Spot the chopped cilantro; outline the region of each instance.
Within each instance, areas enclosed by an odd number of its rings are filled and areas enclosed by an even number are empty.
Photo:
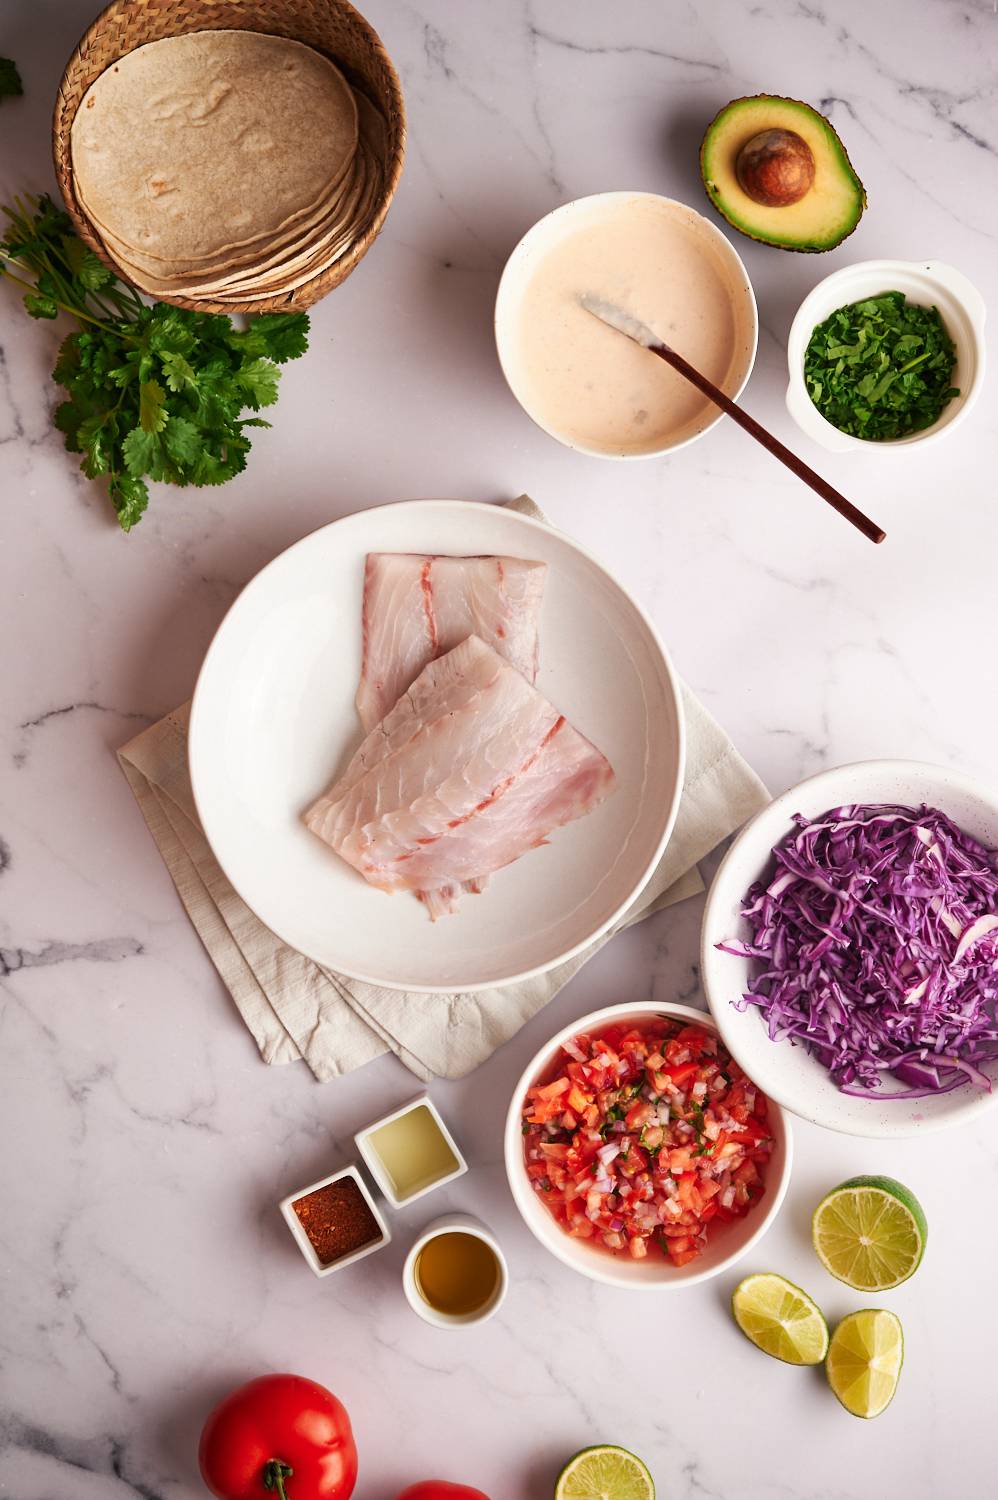
[[[896,439],[931,426],[959,390],[950,384],[956,350],[937,309],[907,302],[902,291],[891,291],[840,308],[813,330],[804,358],[804,378],[811,400],[830,424],[855,437],[876,441]]]

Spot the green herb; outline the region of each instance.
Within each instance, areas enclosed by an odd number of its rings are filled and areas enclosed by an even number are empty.
[[[69,451],[82,454],[81,468],[88,478],[105,477],[121,528],[127,531],[139,521],[148,504],[147,478],[183,486],[221,485],[245,468],[250,442],[248,428],[270,426],[263,418],[242,416],[276,402],[281,364],[302,354],[307,347],[308,319],[303,313],[257,316],[245,331],[236,330],[228,317],[179,309],[160,302],[148,307],[134,290],[123,283],[74,235],[69,218],[45,196],[2,209],[9,226],[0,247],[0,275],[25,288],[24,305],[31,316],[48,320],[67,312],[82,326],[61,345],[53,374],[69,395],[53,416]]]
[[[956,350],[937,309],[908,303],[901,291],[892,291],[841,308],[814,329],[804,356],[804,378],[810,398],[826,420],[844,432],[863,439],[881,441],[899,438],[932,425],[959,390],[950,384]]]
[[[0,57],[0,98],[19,96],[23,95],[23,85],[16,64],[12,59]]]

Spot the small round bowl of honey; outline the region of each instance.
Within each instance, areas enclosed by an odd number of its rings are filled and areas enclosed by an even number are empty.
[[[431,1223],[413,1244],[403,1267],[403,1288],[410,1306],[425,1321],[438,1328],[456,1328],[484,1322],[496,1313],[505,1297],[508,1286],[508,1271],[504,1255],[494,1236],[480,1221],[466,1214],[454,1213]]]

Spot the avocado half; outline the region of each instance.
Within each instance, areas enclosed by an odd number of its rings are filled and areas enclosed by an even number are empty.
[[[700,152],[700,171],[708,197],[731,226],[755,240],[787,250],[822,253],[835,247],[854,231],[866,206],[866,193],[832,124],[807,103],[777,96],[759,95],[735,99],[720,110],[705,132]],[[755,201],[742,187],[736,166],[743,147],[766,132],[789,131],[804,141],[814,158],[813,184],[797,201],[776,207]]]

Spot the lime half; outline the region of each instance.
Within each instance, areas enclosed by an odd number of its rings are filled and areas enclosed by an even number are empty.
[[[834,1330],[828,1350],[826,1370],[829,1383],[835,1396],[851,1414],[868,1419],[880,1415],[891,1402],[896,1391],[904,1355],[902,1324],[895,1313],[885,1309],[865,1309],[847,1315]]]
[[[602,1445],[585,1448],[570,1459],[559,1476],[555,1491],[555,1500],[654,1500],[655,1490],[651,1475],[645,1464],[633,1454],[619,1446]]]
[[[822,1199],[812,1219],[813,1246],[828,1272],[855,1290],[884,1291],[899,1285],[913,1274],[922,1260],[927,1236],[927,1222],[919,1201],[904,1185],[894,1179],[881,1176],[858,1176],[843,1183]]]
[[[802,1289],[775,1273],[760,1273],[748,1277],[739,1284],[732,1297],[732,1311],[739,1328],[757,1347],[773,1357],[794,1365],[812,1365],[822,1362],[828,1347],[828,1326],[819,1308]]]

